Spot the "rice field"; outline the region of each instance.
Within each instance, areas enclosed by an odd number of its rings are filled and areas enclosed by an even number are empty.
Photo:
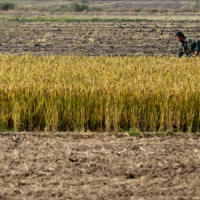
[[[199,114],[200,96],[199,88],[200,70],[199,66],[200,62],[199,58],[187,58],[179,59],[172,57],[105,57],[73,56],[35,56],[28,54],[20,56],[12,55],[0,55],[0,130],[29,131],[92,131],[107,132],[112,131],[117,132],[130,129],[147,132],[162,131],[176,131],[193,132],[200,131],[200,118]]]

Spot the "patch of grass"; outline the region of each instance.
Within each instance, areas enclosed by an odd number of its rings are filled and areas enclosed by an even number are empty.
[[[122,129],[122,132],[124,132],[128,133],[129,136],[140,136],[140,131],[138,130],[134,130],[131,128],[127,131],[126,131]]]
[[[84,3],[80,4],[76,3],[73,3],[70,7],[70,11],[75,12],[81,12],[89,10],[89,6],[88,5]]]
[[[196,11],[196,7],[197,5],[198,4],[194,3],[190,5],[189,10],[189,11],[194,12]]]
[[[15,4],[11,3],[0,3],[0,10],[5,11],[11,10],[15,9]]]

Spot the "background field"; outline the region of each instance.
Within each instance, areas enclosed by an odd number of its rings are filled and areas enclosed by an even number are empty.
[[[195,1],[191,0],[183,1],[158,1],[151,0],[149,1],[125,1],[127,0],[121,1],[112,0],[108,1],[100,0],[95,1],[87,0],[65,1],[45,0],[46,1],[31,0],[25,1],[27,0],[19,0],[14,2],[16,6],[15,11],[20,10],[26,11],[53,12],[64,12],[68,11],[67,8],[69,8],[74,2],[87,4],[89,7],[89,11],[92,12],[199,12],[200,6],[199,0]],[[5,0],[1,0],[0,3],[8,2],[13,3],[13,1]]]
[[[73,14],[47,14],[43,15],[22,13],[14,14],[13,15],[3,13],[1,14],[0,29],[0,52],[4,54],[6,53],[15,54],[22,54],[30,52],[36,55],[69,55],[108,56],[112,55],[117,56],[124,56],[131,55],[135,56],[142,55],[148,56],[157,55],[176,55],[178,48],[178,44],[175,38],[176,31],[183,31],[186,36],[191,36],[198,39],[200,36],[200,23],[198,15],[150,15],[146,14],[128,15],[121,16],[114,14],[77,14],[79,15]]]

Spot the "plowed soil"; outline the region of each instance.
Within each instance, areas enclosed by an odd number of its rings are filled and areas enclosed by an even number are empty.
[[[200,40],[200,22],[187,22],[165,21],[160,22],[158,21],[146,21],[112,22],[34,22],[22,22],[14,21],[10,22],[0,21],[0,53],[7,54],[23,54],[29,52],[35,55],[77,55],[100,56],[124,56],[131,55],[135,56],[142,55],[146,56],[159,55],[176,55],[178,48],[178,44],[175,38],[176,31],[183,31],[186,36],[192,36]]]
[[[104,133],[88,133],[19,133],[21,134],[8,133],[0,134],[0,199],[82,199],[129,199],[133,200],[160,199],[180,199],[185,200],[200,199],[200,139],[183,134],[173,136],[140,138],[129,136],[125,133],[112,134]]]

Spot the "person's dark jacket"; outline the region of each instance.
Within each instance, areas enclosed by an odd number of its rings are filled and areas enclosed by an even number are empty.
[[[195,38],[190,37],[186,37],[184,42],[179,44],[179,48],[178,57],[181,58],[185,53],[186,57],[188,57],[192,56],[195,52],[196,51],[200,52],[200,41],[198,40],[193,39]]]

